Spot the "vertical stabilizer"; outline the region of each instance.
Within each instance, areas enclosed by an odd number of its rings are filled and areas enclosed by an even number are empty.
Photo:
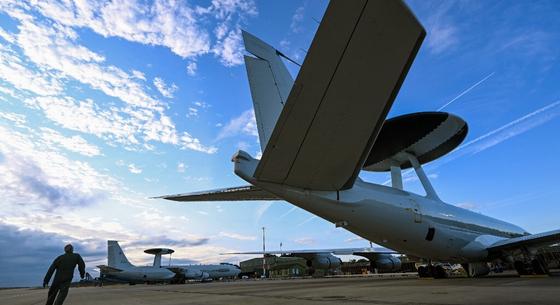
[[[132,267],[133,265],[129,262],[117,241],[108,240],[108,263],[109,267],[117,268],[119,269],[127,267]]]
[[[244,31],[243,32],[243,38],[246,51],[257,57],[245,56],[245,62],[255,113],[259,135],[260,144],[263,152],[265,148],[274,128],[293,85],[293,79],[281,59],[277,50],[271,46],[254,36]]]

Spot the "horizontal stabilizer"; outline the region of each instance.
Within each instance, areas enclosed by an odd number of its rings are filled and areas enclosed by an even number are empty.
[[[254,176],[257,180],[315,190],[333,191],[351,188],[365,162],[425,35],[425,30],[402,1],[386,0],[353,0],[349,1],[331,1],[323,18],[285,105],[275,126]]]
[[[176,201],[193,201],[191,202],[200,201],[242,201],[265,200],[282,200],[275,195],[254,186],[239,186],[241,187],[236,187],[217,189],[208,191],[171,195],[167,195],[153,198],[158,198]]]
[[[365,253],[378,254],[396,254],[397,252],[386,248],[380,247],[375,248],[349,248],[327,249],[298,250],[290,250],[268,251],[237,252],[223,253],[220,255],[261,255],[265,254],[274,255],[286,255],[293,254],[291,255],[308,254],[317,254],[328,253],[336,255],[360,255]]]
[[[489,252],[500,251],[505,251],[518,249],[523,248],[538,248],[543,247],[554,244],[560,242],[560,230],[554,230],[552,231],[535,234],[518,237],[499,241],[493,244],[487,248]]]

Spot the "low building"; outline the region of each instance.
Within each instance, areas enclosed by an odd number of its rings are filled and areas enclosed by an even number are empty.
[[[274,278],[285,277],[294,277],[303,276],[308,274],[308,268],[306,265],[306,260],[302,258],[298,257],[270,256],[266,256],[265,261],[265,267],[268,277]],[[259,258],[255,258],[240,262],[241,273],[240,276],[261,277],[263,273],[263,257]]]

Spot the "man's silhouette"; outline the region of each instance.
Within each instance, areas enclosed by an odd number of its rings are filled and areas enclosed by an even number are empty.
[[[55,305],[62,305],[67,295],[72,280],[75,267],[77,264],[82,280],[85,275],[85,264],[82,258],[79,254],[73,252],[73,246],[69,244],[64,247],[65,254],[61,255],[54,260],[44,278],[43,287],[47,286],[54,271],[57,270],[51,286],[48,292],[48,297],[46,305],[52,305],[56,301]]]

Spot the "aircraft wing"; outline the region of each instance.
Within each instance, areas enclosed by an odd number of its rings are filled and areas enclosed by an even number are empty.
[[[176,201],[238,201],[261,200],[282,200],[275,195],[254,186],[241,186],[239,187],[235,187],[218,189],[207,191],[170,195],[166,195],[153,198],[155,199],[164,199]]]
[[[554,230],[552,231],[529,235],[499,241],[493,244],[487,248],[490,253],[495,253],[503,251],[509,251],[518,249],[523,248],[540,248],[549,246],[560,242],[560,230]]]
[[[372,147],[425,35],[425,30],[402,1],[388,0],[360,0],[342,1],[330,2],[302,66],[254,174],[258,180],[317,190],[342,190],[352,186]]]
[[[365,253],[376,254],[396,254],[397,252],[386,248],[380,247],[375,248],[350,248],[328,249],[297,250],[289,250],[267,251],[238,252],[221,253],[224,255],[261,255],[265,254],[274,255],[286,255],[315,254],[328,253],[336,255],[360,255]]]

